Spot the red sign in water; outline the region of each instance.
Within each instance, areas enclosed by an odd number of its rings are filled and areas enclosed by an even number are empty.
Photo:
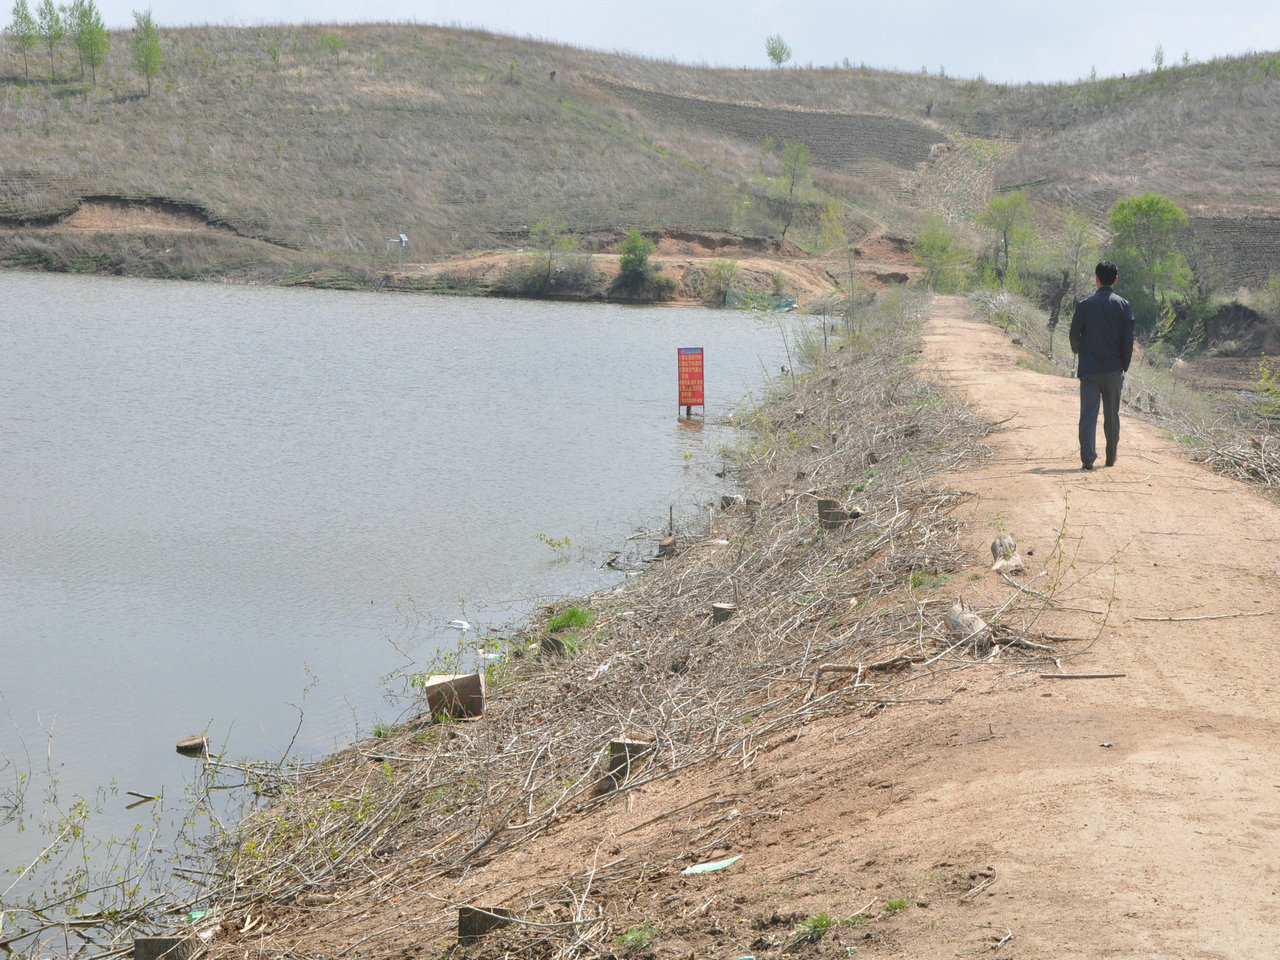
[[[679,406],[705,406],[704,391],[703,347],[695,348],[678,348],[678,368]]]

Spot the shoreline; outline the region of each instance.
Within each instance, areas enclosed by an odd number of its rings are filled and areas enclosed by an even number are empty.
[[[400,262],[389,254],[330,254],[294,249],[240,234],[194,207],[165,201],[98,197],[84,200],[71,211],[35,221],[0,221],[0,258],[10,269],[331,289],[447,294],[612,303],[724,306],[726,290],[790,296],[802,306],[847,290],[851,268],[856,288],[863,293],[884,291],[913,282],[920,274],[906,240],[886,234],[868,234],[854,245],[853,260],[809,255],[790,241],[693,230],[649,231],[644,235],[653,243],[651,282],[632,292],[615,290],[622,234],[607,234],[573,237],[573,247],[554,253],[548,274],[560,274],[567,266],[591,272],[570,293],[524,292],[510,279],[549,256],[524,248],[475,251],[438,261]]]
[[[264,817],[247,820],[239,845],[225,852],[238,906],[211,890],[207,902],[221,910],[214,957],[265,946],[324,955],[387,925],[386,916],[352,928],[328,922],[307,934],[296,925],[303,913],[383,900],[394,916],[401,883],[423,892],[476,875],[456,892],[432,897],[427,926],[438,931],[463,903],[508,907],[481,894],[491,870],[510,880],[537,864],[530,883],[557,857],[555,836],[580,817],[617,816],[639,790],[678,789],[684,772],[722,764],[745,744],[757,746],[852,702],[877,703],[845,674],[828,672],[860,623],[877,622],[882,643],[915,615],[892,599],[913,588],[919,563],[931,578],[959,563],[953,529],[943,516],[918,527],[901,505],[950,503],[955,495],[916,486],[939,452],[921,452],[915,439],[922,423],[943,416],[950,441],[972,457],[985,426],[914,378],[898,382],[895,374],[912,356],[908,331],[919,298],[898,298],[893,318],[856,348],[832,350],[813,373],[764,403],[745,424],[758,434],[738,456],[747,495],[727,503],[714,519],[710,538],[688,539],[624,593],[586,598],[597,620],[559,653],[513,656],[490,667],[490,703],[481,719],[452,723],[406,722],[389,737],[352,746],[301,778]],[[600,751],[611,737],[655,744],[655,758],[621,783],[602,788]],[[646,832],[613,878],[596,876],[601,896],[620,896],[634,870],[667,872],[664,845]],[[825,530],[811,513],[817,492],[858,500],[855,521]],[[883,408],[874,390],[855,411],[842,397],[851,384],[880,384],[899,393],[900,402]],[[836,645],[801,654],[805,624],[833,620]],[[828,569],[833,595],[795,607],[817,569]],[[738,615],[719,625],[707,617],[712,600],[737,602]],[[342,862],[314,861],[316,845],[348,850]],[[519,650],[534,640],[547,652],[548,626],[517,639]],[[794,447],[792,423],[813,434],[813,442]],[[560,922],[545,902],[536,919],[540,927]],[[772,654],[749,651],[779,631]],[[691,698],[688,708],[673,716],[665,706]],[[764,537],[753,559],[743,558],[748,544]],[[887,654],[886,681],[902,668]],[[276,940],[287,929],[297,930],[302,940]],[[878,644],[863,636],[858,648],[873,652]],[[770,673],[790,675],[780,692]],[[817,476],[797,467],[821,462]],[[701,859],[714,859],[720,848],[712,845]],[[288,840],[301,828],[306,844]],[[591,938],[607,944],[603,928]],[[519,853],[540,850],[532,862]]]

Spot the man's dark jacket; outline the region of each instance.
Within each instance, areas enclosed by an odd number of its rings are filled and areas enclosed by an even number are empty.
[[[1098,373],[1127,371],[1132,357],[1135,321],[1129,302],[1115,294],[1111,286],[1102,286],[1091,296],[1076,304],[1070,331],[1070,342],[1072,349],[1078,356],[1077,377]]]

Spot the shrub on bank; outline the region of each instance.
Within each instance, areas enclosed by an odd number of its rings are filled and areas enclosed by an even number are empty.
[[[586,253],[573,253],[560,258],[557,265],[548,273],[545,262],[540,258],[525,258],[512,261],[491,287],[497,295],[519,297],[568,297],[593,298],[601,296],[604,284],[601,275],[595,268],[593,258]]]

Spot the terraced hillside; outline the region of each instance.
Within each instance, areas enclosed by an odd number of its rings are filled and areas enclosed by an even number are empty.
[[[642,110],[647,115],[672,123],[709,131],[756,145],[767,139],[777,143],[802,142],[810,149],[815,162],[834,171],[851,172],[864,162],[880,161],[909,170],[929,161],[933,146],[950,139],[937,129],[907,118],[882,115],[765,107],[712,100],[641,89],[599,79],[598,86]]]
[[[97,84],[79,78],[70,52],[62,51],[55,81],[35,58],[29,80],[16,47],[0,44],[0,262],[166,275],[239,275],[271,280],[296,274],[303,259],[342,264],[356,273],[386,268],[386,236],[402,230],[411,238],[410,256],[421,262],[477,249],[523,247],[538,220],[562,220],[575,235],[692,230],[763,236],[779,232],[782,219],[768,195],[782,143],[804,141],[815,157],[814,177],[789,236],[810,250],[818,248],[819,215],[830,197],[844,200],[851,237],[872,229],[907,235],[932,210],[968,228],[994,190],[1024,188],[1050,225],[1069,207],[1085,211],[1100,234],[1109,205],[1135,191],[1159,190],[1187,208],[1226,285],[1260,283],[1280,260],[1280,168],[1272,156],[1280,135],[1280,57],[1260,55],[1072,84],[1008,86],[922,74],[896,74],[867,69],[714,70],[459,30],[412,25],[204,27],[162,31],[162,74],[151,97],[128,63],[128,34],[118,33]],[[163,201],[205,216],[235,238],[275,249],[269,268],[259,268],[262,247],[224,241],[224,257],[164,243],[164,261],[142,233],[56,235],[56,223],[87,197]]]

